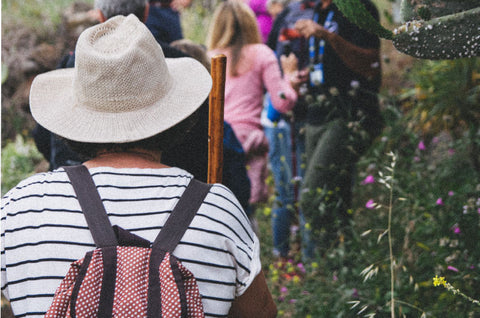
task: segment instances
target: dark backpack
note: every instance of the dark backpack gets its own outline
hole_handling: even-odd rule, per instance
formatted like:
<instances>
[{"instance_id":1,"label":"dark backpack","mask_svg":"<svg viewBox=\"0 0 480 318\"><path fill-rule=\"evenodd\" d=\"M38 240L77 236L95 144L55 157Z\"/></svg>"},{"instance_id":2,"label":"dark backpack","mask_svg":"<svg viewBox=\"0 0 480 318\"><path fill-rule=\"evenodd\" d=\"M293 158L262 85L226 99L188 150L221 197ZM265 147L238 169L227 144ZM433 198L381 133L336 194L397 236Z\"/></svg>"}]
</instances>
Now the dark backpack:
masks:
<instances>
[{"instance_id":1,"label":"dark backpack","mask_svg":"<svg viewBox=\"0 0 480 318\"><path fill-rule=\"evenodd\" d=\"M87 253L84 258L72 263L69 271L55 293L54 299L45 317L129 317L204 317L202 301L195 278L191 272L180 263L172 254L210 189L211 185L192 179L153 244L148 241L117 226L112 227L94 183L86 167L81 165L79 166L64 167L73 186L97 248Z\"/></svg>"}]
</instances>

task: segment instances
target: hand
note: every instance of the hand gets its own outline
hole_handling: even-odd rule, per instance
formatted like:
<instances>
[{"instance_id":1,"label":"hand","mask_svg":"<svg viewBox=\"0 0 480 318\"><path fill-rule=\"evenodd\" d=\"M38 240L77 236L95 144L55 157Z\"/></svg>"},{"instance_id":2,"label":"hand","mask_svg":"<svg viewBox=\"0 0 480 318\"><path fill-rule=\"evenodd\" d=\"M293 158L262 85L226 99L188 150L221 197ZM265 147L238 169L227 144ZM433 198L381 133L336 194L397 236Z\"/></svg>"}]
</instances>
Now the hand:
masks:
<instances>
[{"instance_id":1,"label":"hand","mask_svg":"<svg viewBox=\"0 0 480 318\"><path fill-rule=\"evenodd\" d=\"M297 71L298 69L298 60L294 53L290 53L288 56L284 55L281 56L280 59L282 69L285 75L288 75Z\"/></svg>"},{"instance_id":2,"label":"hand","mask_svg":"<svg viewBox=\"0 0 480 318\"><path fill-rule=\"evenodd\" d=\"M301 19L296 22L294 27L302 36L307 37L314 36L318 38L325 38L326 36L329 32L324 28L320 25L312 20L306 19Z\"/></svg>"},{"instance_id":3,"label":"hand","mask_svg":"<svg viewBox=\"0 0 480 318\"><path fill-rule=\"evenodd\" d=\"M191 6L193 0L172 0L171 5L172 8L178 11L180 11Z\"/></svg>"}]
</instances>

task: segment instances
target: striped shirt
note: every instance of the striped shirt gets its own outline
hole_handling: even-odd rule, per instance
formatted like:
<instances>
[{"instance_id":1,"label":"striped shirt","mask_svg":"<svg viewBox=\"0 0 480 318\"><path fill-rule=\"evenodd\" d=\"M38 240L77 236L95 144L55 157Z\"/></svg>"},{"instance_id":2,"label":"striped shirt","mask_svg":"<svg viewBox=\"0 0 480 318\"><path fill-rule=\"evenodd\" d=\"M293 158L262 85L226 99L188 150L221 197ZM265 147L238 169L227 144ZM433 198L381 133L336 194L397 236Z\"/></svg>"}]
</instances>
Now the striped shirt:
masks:
<instances>
[{"instance_id":1,"label":"striped shirt","mask_svg":"<svg viewBox=\"0 0 480 318\"><path fill-rule=\"evenodd\" d=\"M83 257L87 251L94 249L94 243L72 187L64 170L60 169L52 172L37 174L23 181L3 197L1 204L1 289L10 301L15 315L19 317L42 317L49 307L56 289L67 272L71 262ZM229 189L219 184L214 184L173 254L193 273L197 280L205 311L207 317L226 317L232 301L246 290L261 269L258 239L252 231L247 217L236 198ZM90 170L112 224L117 225L152 242L158 234L192 177L189 173L179 168L147 169L98 167Z\"/></svg>"}]
</instances>

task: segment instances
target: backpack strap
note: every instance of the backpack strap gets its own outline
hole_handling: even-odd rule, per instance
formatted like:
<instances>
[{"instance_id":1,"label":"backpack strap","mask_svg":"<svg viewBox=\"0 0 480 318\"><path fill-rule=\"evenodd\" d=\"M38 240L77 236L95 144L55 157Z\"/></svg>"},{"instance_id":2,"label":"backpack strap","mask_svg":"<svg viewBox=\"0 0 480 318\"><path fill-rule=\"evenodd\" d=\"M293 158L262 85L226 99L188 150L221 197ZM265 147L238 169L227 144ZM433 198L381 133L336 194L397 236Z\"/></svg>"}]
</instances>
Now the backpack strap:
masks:
<instances>
[{"instance_id":1,"label":"backpack strap","mask_svg":"<svg viewBox=\"0 0 480 318\"><path fill-rule=\"evenodd\" d=\"M161 290L159 274L159 267L167 251L171 255L177 245L180 241L204 200L212 185L201 182L195 179L192 179L171 213L162 229L152 245L152 250L149 265L149 279L147 307L147 317L151 318L156 317L161 317ZM182 309L182 317L186 317L186 297L184 293L180 292L181 305ZM182 284L181 279L176 279L178 283ZM184 287L179 287L183 291Z\"/></svg>"},{"instance_id":2,"label":"backpack strap","mask_svg":"<svg viewBox=\"0 0 480 318\"><path fill-rule=\"evenodd\" d=\"M154 242L152 246L153 249L159 248L158 249L172 253L183 236L209 191L212 185L204 183L196 179L192 179L181 197L172 211L169 217Z\"/></svg>"},{"instance_id":3,"label":"backpack strap","mask_svg":"<svg viewBox=\"0 0 480 318\"><path fill-rule=\"evenodd\" d=\"M95 243L98 248L118 245L116 237L98 192L91 176L86 166L82 165L75 166L63 166L71 182L76 194L91 233Z\"/></svg>"}]
</instances>

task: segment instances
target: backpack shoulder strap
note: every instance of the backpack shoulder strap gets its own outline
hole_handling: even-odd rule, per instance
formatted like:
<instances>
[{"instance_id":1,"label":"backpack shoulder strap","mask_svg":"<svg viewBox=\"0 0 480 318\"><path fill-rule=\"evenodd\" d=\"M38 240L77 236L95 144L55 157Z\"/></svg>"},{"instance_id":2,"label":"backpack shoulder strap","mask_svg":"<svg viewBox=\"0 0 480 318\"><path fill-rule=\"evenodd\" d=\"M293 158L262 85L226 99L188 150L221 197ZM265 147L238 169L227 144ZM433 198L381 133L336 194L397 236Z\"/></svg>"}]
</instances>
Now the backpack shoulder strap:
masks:
<instances>
[{"instance_id":1,"label":"backpack shoulder strap","mask_svg":"<svg viewBox=\"0 0 480 318\"><path fill-rule=\"evenodd\" d=\"M82 165L78 165L76 166L63 166L64 170L66 171L74 189L91 233L97 247L101 247L114 246L118 245L116 237L98 192L91 176L86 166Z\"/></svg>"},{"instance_id":2,"label":"backpack shoulder strap","mask_svg":"<svg viewBox=\"0 0 480 318\"><path fill-rule=\"evenodd\" d=\"M212 185L200 181L195 179L192 179L171 213L165 224L155 240L152 247L155 251L158 249L172 253L183 236L209 191Z\"/></svg>"}]
</instances>

